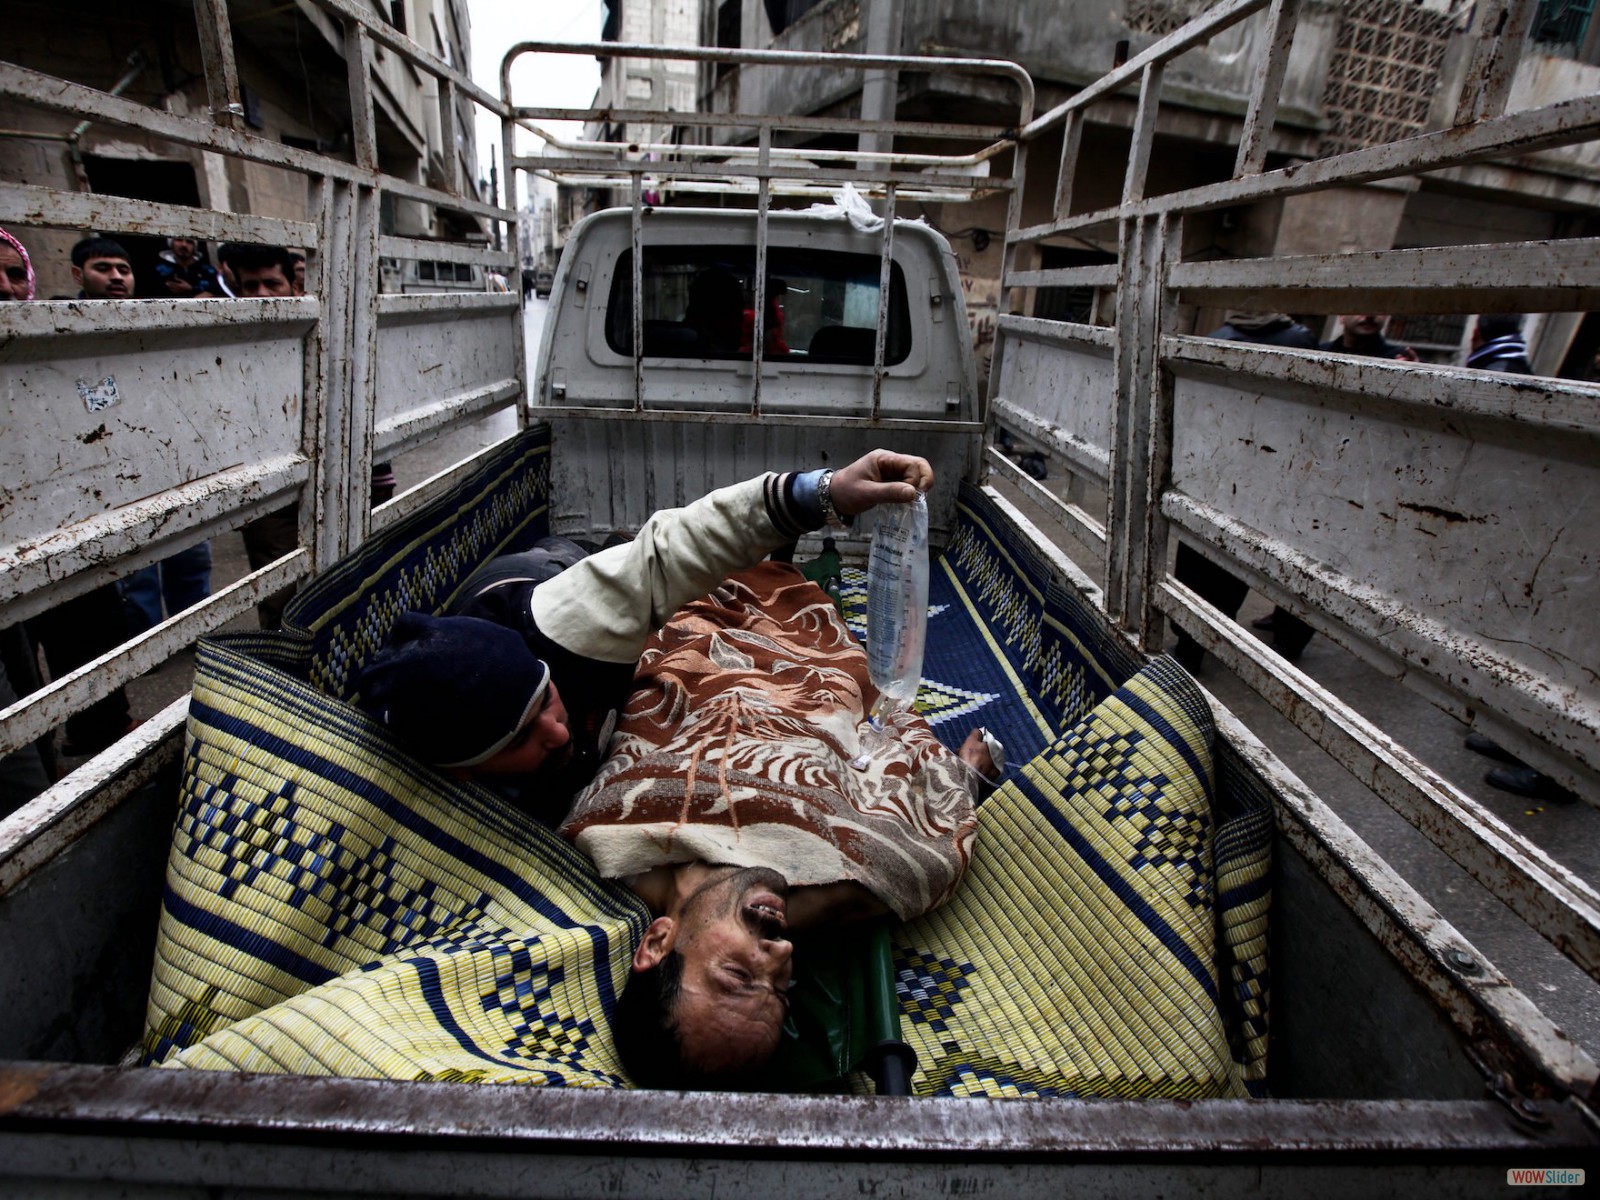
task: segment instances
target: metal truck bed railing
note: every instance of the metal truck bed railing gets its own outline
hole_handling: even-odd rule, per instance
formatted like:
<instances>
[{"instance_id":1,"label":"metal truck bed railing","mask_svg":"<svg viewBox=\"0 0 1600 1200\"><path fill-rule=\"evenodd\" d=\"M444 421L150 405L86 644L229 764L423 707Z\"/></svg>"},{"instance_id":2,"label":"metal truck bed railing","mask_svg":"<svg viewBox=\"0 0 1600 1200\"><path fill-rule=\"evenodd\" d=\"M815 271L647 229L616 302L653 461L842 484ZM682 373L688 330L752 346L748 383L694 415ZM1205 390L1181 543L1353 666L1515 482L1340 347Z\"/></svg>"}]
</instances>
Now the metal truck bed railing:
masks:
<instances>
[{"instance_id":1,"label":"metal truck bed railing","mask_svg":"<svg viewBox=\"0 0 1600 1200\"><path fill-rule=\"evenodd\" d=\"M196 0L210 116L179 116L11 63L0 63L0 95L42 112L65 114L248 163L284 169L306 180L315 202L312 220L287 220L27 185L0 184L0 222L26 237L31 225L301 247L314 264L309 295L289 299L141 300L0 305L0 374L31 418L8 431L5 464L12 501L0 515L0 621L10 625L275 509L299 502L299 549L7 709L0 725L0 754L16 749L281 590L338 561L370 533L420 506L444 484L433 480L372 511L368 498L371 465L522 397L524 373L520 303L517 295L379 295L379 256L416 257L509 270L516 258L486 245L453 245L379 234L379 200L386 195L514 226L516 213L465 194L451 171L453 191L424 186L380 171L374 108L376 46L438 82L442 128L453 147L458 94L500 115L501 102L354 0L316 0L317 12L343 29L354 131L353 162L283 144L246 129L226 0ZM180 701L40 799L53 812L67 812L83 801L109 806L174 754L186 706ZM0 825L0 862L9 862L42 831L26 809ZM119 403L85 420L83 388L108 380ZM160 402L159 419L138 420L139 407Z\"/></svg>"},{"instance_id":2,"label":"metal truck bed railing","mask_svg":"<svg viewBox=\"0 0 1600 1200\"><path fill-rule=\"evenodd\" d=\"M1065 126L1052 220L1010 232L1008 250L1030 249L1059 236L1116 230L1117 263L1064 270L1006 270L1012 313L1025 312L1031 288L1074 286L1114 293L1115 329L1013 315L1000 318L990 392L992 418L1044 451L1105 499L1105 518L1021 479L1079 540L1103 550L1105 610L1147 650L1158 653L1169 617L1592 977L1600 979L1600 893L1168 574L1168 538L1176 535L1371 664L1482 729L1526 761L1591 797L1600 792L1600 676L1589 591L1600 471L1600 387L1585 384L1186 337L1196 307L1303 313L1573 312L1600 306L1600 239L1582 239L1223 261L1185 261L1180 247L1184 217L1210 210L1573 145L1600 138L1600 95L1503 113L1533 3L1489 3L1479 15L1480 38L1451 129L1264 172L1266 140L1298 13L1294 0L1275 1L1231 180L1150 197L1145 186L1165 68L1176 56L1269 4L1242 0L1216 7L1021 129L1019 158L1051 130ZM1120 205L1073 213L1084 114L1090 104L1137 83L1139 100ZM1509 579L1517 594L1490 595L1489 579ZM991 449L990 465L1020 479L1018 469Z\"/></svg>"},{"instance_id":3,"label":"metal truck bed railing","mask_svg":"<svg viewBox=\"0 0 1600 1200\"><path fill-rule=\"evenodd\" d=\"M1600 267L1593 240L1224 262L1182 261L1181 220L1189 213L1584 142L1600 133L1600 104L1592 97L1501 116L1520 45L1514 12L1499 39L1486 38L1458 107L1477 116L1443 132L1264 173L1269 137L1299 10L1296 0L1231 0L1193 20L1040 117L1028 116L1029 91L1016 127L959 159L999 163L1012 150L1011 175L969 181L973 197L1000 189L1008 195L1008 229L987 417L1038 445L1106 499L1106 520L1039 487L992 447L985 462L1056 513L1074 535L1105 554L1098 603L1144 650L1158 654L1168 615L1588 974L1600 979L1600 892L1411 754L1343 701L1268 650L1167 574L1168 538L1177 531L1271 597L1452 711L1472 714L1528 760L1570 771L1597 766L1593 647L1584 655L1582 615L1553 605L1536 636L1591 668L1588 685L1546 686L1425 594L1384 594L1375 586L1412 559L1378 552L1338 570L1302 549L1306 531L1272 523L1308 492L1277 473L1257 510L1243 512L1228 490L1246 468L1211 443L1229 393L1298 413L1313 395L1392 424L1422 410L1434 424L1490 422L1501 442L1545 438L1556 459L1577 460L1577 478L1593 478L1579 450L1597 435L1596 387L1212 342L1178 333L1179 305L1338 312L1377 303L1394 312L1559 310L1594 304ZM645 177L693 192L708 179L755 181L763 256L768 193L779 183L833 176L797 164L813 152L774 146L776 131L833 132L837 121L778 115L524 108L511 102L510 62L533 50L725 63L929 68L924 60L633 46L527 44L512 49L502 68L507 164L569 181L629 180L632 201L635 419L683 420L647 409L643 397L639 266ZM1441 932L1429 951L1447 965L1434 982L1462 1029L1475 1028L1477 1006L1495 1013L1554 1075L1583 1092L1595 1068L1414 891L1340 825L1287 769L1249 737L1286 800L1281 828L1364 912L1369 928L1401 953L1395 927ZM1267 23L1231 181L1150 197L1145 194L1166 64L1263 11ZM537 155L514 154L512 126L554 118L625 121L723 132L741 126L757 140L753 164L747 146L672 145L681 161L648 160L640 143L562 143ZM1090 106L1137 83L1139 98L1120 206L1087 213L1071 211L1085 114ZM1057 270L1021 269L1018 259L1055 237L1115 228L1119 262ZM1115 328L1026 317L1033 288L1097 288L1114 297ZM1021 206L1029 149L1059 129L1063 142L1050 223L1023 227ZM862 147L852 177L891 208L906 185L889 151ZM555 406L550 416L626 422L629 413ZM942 127L944 138L982 142L992 129ZM882 391L883 315L880 311L873 395ZM760 416L760 332L749 416ZM1412 508L1443 507L1423 483ZM737 422L742 414L715 413L696 419ZM1481 17L1493 29L1502 5ZM1391 444L1373 455L1403 455Z\"/></svg>"}]
</instances>

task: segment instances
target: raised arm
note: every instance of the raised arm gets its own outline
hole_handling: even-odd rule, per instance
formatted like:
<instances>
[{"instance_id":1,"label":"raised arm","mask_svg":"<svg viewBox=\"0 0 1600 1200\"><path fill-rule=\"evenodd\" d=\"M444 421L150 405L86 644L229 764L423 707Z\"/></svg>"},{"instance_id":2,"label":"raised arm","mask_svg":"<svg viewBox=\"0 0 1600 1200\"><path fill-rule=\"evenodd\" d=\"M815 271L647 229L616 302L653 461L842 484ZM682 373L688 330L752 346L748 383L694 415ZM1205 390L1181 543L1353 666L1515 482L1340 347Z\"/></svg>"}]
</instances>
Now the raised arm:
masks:
<instances>
[{"instance_id":1,"label":"raised arm","mask_svg":"<svg viewBox=\"0 0 1600 1200\"><path fill-rule=\"evenodd\" d=\"M751 565L777 547L825 524L825 497L840 518L849 518L885 502L907 502L933 485L933 469L923 458L878 449L840 470L768 475L714 491L684 508L659 511L649 519L632 542L598 552L532 591L532 614L541 632L575 654L611 663L636 660L645 640L684 604L708 592L730 573Z\"/></svg>"}]
</instances>

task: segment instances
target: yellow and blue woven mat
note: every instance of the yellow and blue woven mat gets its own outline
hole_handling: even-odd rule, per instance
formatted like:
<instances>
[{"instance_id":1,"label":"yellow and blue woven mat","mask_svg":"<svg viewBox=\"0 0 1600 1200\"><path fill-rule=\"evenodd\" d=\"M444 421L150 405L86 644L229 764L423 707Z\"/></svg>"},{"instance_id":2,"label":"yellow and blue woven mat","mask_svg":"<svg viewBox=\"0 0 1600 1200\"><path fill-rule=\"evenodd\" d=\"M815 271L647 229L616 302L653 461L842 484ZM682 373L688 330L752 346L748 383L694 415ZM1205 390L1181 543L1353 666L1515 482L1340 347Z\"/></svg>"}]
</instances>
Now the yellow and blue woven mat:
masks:
<instances>
[{"instance_id":1,"label":"yellow and blue woven mat","mask_svg":"<svg viewBox=\"0 0 1600 1200\"><path fill-rule=\"evenodd\" d=\"M519 439L453 492L377 538L292 601L283 632L211 638L198 651L179 810L170 857L147 1020L145 1060L167 1066L390 1078L471 1080L620 1087L608 1019L649 914L629 892L598 879L585 856L480 788L459 785L402 754L384 729L338 698L360 657L382 642L396 613L407 608L440 609L477 562L545 533L549 434L537 430Z\"/></svg>"},{"instance_id":2,"label":"yellow and blue woven mat","mask_svg":"<svg viewBox=\"0 0 1600 1200\"><path fill-rule=\"evenodd\" d=\"M980 809L980 835L969 872L952 902L893 932L903 1034L920 1058L913 1088L920 1094L966 1096L1151 1096L1193 1098L1245 1095L1241 1070L1230 1054L1216 966L1209 712L1196 688L1169 658L1147 667L1024 766Z\"/></svg>"}]
</instances>

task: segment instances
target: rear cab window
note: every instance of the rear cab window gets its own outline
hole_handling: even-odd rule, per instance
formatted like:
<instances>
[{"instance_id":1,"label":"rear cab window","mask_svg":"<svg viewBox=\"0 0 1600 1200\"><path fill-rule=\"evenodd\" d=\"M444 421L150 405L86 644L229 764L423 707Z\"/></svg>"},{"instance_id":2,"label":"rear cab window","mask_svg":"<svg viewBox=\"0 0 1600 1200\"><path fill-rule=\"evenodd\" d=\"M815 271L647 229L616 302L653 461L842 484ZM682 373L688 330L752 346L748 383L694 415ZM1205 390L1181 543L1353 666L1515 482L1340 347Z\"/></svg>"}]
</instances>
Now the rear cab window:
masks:
<instances>
[{"instance_id":1,"label":"rear cab window","mask_svg":"<svg viewBox=\"0 0 1600 1200\"><path fill-rule=\"evenodd\" d=\"M753 356L756 271L754 247L733 245L645 246L642 274L643 353L646 357L751 360ZM764 359L872 366L880 293L880 260L876 255L774 246L769 248ZM608 346L619 355L632 356L632 251L621 253L611 284L605 329ZM905 285L900 265L892 263L884 365L903 363L911 351L911 333Z\"/></svg>"}]
</instances>

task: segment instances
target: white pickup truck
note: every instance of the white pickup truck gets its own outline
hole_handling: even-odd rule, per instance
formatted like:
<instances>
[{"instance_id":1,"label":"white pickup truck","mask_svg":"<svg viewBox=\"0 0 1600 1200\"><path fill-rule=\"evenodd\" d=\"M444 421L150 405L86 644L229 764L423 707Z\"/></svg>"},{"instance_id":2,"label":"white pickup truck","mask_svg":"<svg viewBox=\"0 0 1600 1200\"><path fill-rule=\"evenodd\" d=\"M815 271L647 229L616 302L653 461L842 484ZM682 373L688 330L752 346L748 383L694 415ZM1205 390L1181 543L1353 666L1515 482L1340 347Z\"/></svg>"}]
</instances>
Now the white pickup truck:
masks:
<instances>
[{"instance_id":1,"label":"white pickup truck","mask_svg":"<svg viewBox=\"0 0 1600 1200\"><path fill-rule=\"evenodd\" d=\"M1210 961L1184 950L1192 981L1213 997L1226 1079L1203 1097L1147 1076L1099 1089L959 1088L934 1078L927 1052L911 1096L686 1094L482 1086L460 1072L173 1071L152 1064L244 1017L214 992L163 1000L173 923L191 919L173 839L202 828L315 874L340 863L236 814L304 802L283 781L310 770L352 792L453 786L383 747L324 754L327 736L370 737L346 699L350 671L397 608L436 605L482 554L533 529L595 539L635 527L652 511L766 469L843 463L879 443L927 455L945 484L932 499L933 538L1003 683L947 677L951 710L1012 689L1038 743L1014 772L1015 788L1042 786L1080 662L1109 694L1160 652L1169 614L1591 976L1600 973L1600 905L1594 891L1169 577L1169 536L1196 543L1329 635L1400 661L1438 692L1495 703L1498 735L1582 787L1594 765L1595 655L1515 596L1507 611L1562 670L1536 679L1482 653L1461 607L1385 582L1418 575L1406 544L1347 538L1364 559L1341 563L1299 524L1352 497L1397 500L1385 405L1405 407L1466 460L1569 439L1556 486L1592 526L1596 389L1451 372L1448 400L1393 365L1199 342L1173 324L1179 300L1334 313L1443 279L1484 312L1560 292L1532 266L1491 282L1470 252L1230 264L1182 263L1170 233L1185 211L1600 137L1600 103L1491 117L1447 134L1271 173L1245 153L1232 183L1147 200L1132 182L1122 208L1023 227L1020 188L1026 151L1074 113L1033 114L1031 85L1012 63L939 62L1020 81L1019 120L977 157L779 150L784 115L748 114L758 150L681 143L671 163L625 143L515 153L514 127L558 114L493 96L347 0L316 0L347 27L471 96L506 122L506 166L631 189L632 206L594 214L573 230L555 276L535 378L524 380L518 295L380 295L379 258L443 259L440 248L369 229L385 190L512 222L513 213L381 175L373 155L353 165L138 105L18 66L0 66L4 94L304 174L323 203L317 220L296 223L0 184L0 217L283 242L316 249L321 274L305 299L0 305L4 424L72 451L14 457L0 527L0 597L7 624L297 498L301 547L4 714L0 738L10 751L288 583L305 583L282 632L204 640L195 693L0 822L0 1191L9 1194L259 1194L686 1195L733 1189L772 1195L1219 1190L1337 1197L1374 1188L1498 1194L1510 1167L1567 1167L1600 1149L1595 1062L1224 707L1212 702L1214 782L1197 814L1208 864L1251 864L1195 885ZM1009 195L1004 308L987 399L979 398L960 282L946 240L922 223L770 209L785 188L822 200L849 178L890 205L925 188ZM990 483L986 431L1001 425L1075 474L1074 501L1017 483L1104 556L1093 579ZM369 512L365 480L380 461L515 402L520 434ZM1353 427L1374 449L1314 496L1287 478L1333 461L1326 449L1240 462L1232 421L1274 431L1296 419L1316 442ZM1019 271L1019 250L1096 221L1121 229L1118 267ZM1160 80L1160 64L1267 3L1235 0L1148 48L1084 95ZM1071 284L1114 293L1115 326L1074 325L1027 316L1029 289ZM323 979L368 970L362 958L277 957L264 933L215 956ZM932 60L702 50L686 56L759 65L929 70ZM656 187L742 181L754 210L646 207L645 173ZM955 989L902 963L901 1027L926 1038ZM1588 242L1551 251L1575 305L1600 288L1600 256ZM24 407L75 378L117 381L119 408ZM1075 1021L1142 1020L1164 1006L1136 993ZM219 415L240 434L224 448L172 431ZM1040 894L1073 895L1074 872L1041 852ZM349 908L352 922L414 916L394 894ZM514 49L668 57L665 47L529 45ZM1139 964L1147 953L1087 938L1084 959ZM1272 123L1270 89L1251 102L1246 144ZM511 256L461 247L449 258L503 271ZM1187 1016L1148 1035L1158 1049L1184 1040ZM1011 175L973 176L972 158L1014 162ZM106 468L107 437L145 478ZM370 79L352 71L356 108L371 111ZM1068 923L1031 931L1041 955ZM213 369L230 382L220 413Z\"/></svg>"}]
</instances>

